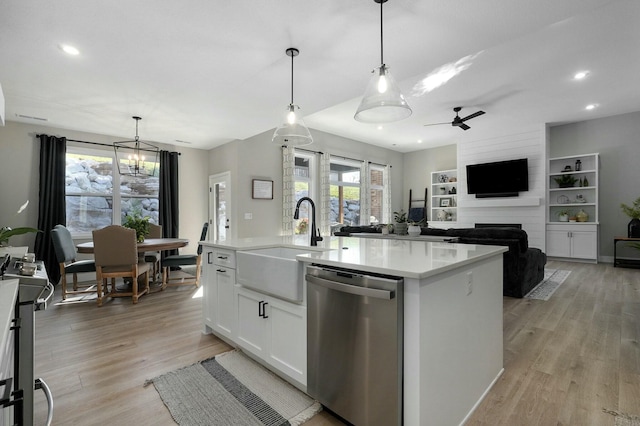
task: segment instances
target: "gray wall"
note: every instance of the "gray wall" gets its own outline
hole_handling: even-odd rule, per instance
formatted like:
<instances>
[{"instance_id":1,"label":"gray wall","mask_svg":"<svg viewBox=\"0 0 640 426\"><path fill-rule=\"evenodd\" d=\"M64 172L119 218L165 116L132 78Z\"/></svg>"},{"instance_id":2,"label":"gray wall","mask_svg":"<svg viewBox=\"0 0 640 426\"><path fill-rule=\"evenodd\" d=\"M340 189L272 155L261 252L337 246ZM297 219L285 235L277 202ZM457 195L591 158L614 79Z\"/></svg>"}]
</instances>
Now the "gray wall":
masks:
<instances>
[{"instance_id":1,"label":"gray wall","mask_svg":"<svg viewBox=\"0 0 640 426\"><path fill-rule=\"evenodd\" d=\"M242 141L234 141L212 150L209 155L210 175L230 171L233 196L233 207L232 220L235 219L237 237L273 236L281 233L282 211L282 156L280 147L271 142L273 129ZM392 209L399 209L402 203L403 167L403 155L397 152L311 129L314 143L303 148L315 151L328 152L335 155L392 165L391 179L392 185ZM274 180L274 200L255 200L251 198L251 185L252 179ZM252 213L254 219L244 220L245 213Z\"/></svg>"},{"instance_id":2,"label":"gray wall","mask_svg":"<svg viewBox=\"0 0 640 426\"><path fill-rule=\"evenodd\" d=\"M600 256L613 256L613 236L627 236L627 225L630 219L620 209L620 203L630 204L640 196L640 135L640 112L626 114L551 127L550 132L550 157L557 157L589 153L600 153L599 209L600 234L599 252Z\"/></svg>"},{"instance_id":3,"label":"gray wall","mask_svg":"<svg viewBox=\"0 0 640 426\"><path fill-rule=\"evenodd\" d=\"M431 173L436 171L457 169L457 144L448 145L404 154L403 186L402 195L402 209L407 210L409 206L409 190L412 190L412 200L420 199L424 199L424 189L428 188L428 200L430 200L431 195ZM415 203L413 207L418 207L420 203ZM432 219L429 212L428 220ZM430 202L427 207L430 208Z\"/></svg>"},{"instance_id":4,"label":"gray wall","mask_svg":"<svg viewBox=\"0 0 640 426\"><path fill-rule=\"evenodd\" d=\"M68 130L46 126L39 126L8 121L5 126L0 128L0 226L18 227L23 226L37 227L38 211L39 165L39 141L35 136L42 133L79 140L110 144L123 138ZM193 242L182 251L186 253L195 253L197 246L196 242L201 232L202 225L207 219L207 196L208 192L207 179L208 170L207 155L202 155L203 151L186 148L178 148L182 154L179 161L180 229L181 237L188 238ZM35 234L11 237L10 244L14 246L28 245L33 250ZM30 200L28 208L19 215L15 215L18 209L26 200ZM174 150L174 147L157 144L162 149ZM107 147L90 146L95 148L111 150ZM79 145L85 147L90 145Z\"/></svg>"}]
</instances>

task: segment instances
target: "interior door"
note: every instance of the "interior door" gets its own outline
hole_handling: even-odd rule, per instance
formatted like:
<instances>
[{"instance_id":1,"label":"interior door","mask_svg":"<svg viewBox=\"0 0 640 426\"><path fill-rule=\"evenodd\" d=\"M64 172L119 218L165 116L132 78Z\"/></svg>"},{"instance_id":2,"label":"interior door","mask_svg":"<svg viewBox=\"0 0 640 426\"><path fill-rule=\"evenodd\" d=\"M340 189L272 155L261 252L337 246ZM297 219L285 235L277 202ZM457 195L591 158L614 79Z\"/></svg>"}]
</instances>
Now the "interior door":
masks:
<instances>
[{"instance_id":1,"label":"interior door","mask_svg":"<svg viewBox=\"0 0 640 426\"><path fill-rule=\"evenodd\" d=\"M224 172L209 177L209 224L212 231L210 234L212 240L218 240L223 241L231 238L235 235L231 218L231 200L231 183L230 172Z\"/></svg>"}]
</instances>

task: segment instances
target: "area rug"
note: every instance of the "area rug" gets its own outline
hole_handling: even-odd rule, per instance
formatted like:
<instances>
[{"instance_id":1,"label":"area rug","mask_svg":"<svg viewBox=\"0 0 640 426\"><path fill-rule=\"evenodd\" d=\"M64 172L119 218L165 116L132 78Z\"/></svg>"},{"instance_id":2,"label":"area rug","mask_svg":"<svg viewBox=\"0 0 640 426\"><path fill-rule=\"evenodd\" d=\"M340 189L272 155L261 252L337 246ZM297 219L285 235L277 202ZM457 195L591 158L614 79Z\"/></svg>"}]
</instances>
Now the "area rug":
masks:
<instances>
[{"instance_id":1,"label":"area rug","mask_svg":"<svg viewBox=\"0 0 640 426\"><path fill-rule=\"evenodd\" d=\"M233 350L178 370L164 374L146 382L145 386L153 383L176 423L182 426L201 425L213 426L218 425L299 425L310 419L322 409L321 405L291 385L264 368L239 351Z\"/></svg>"},{"instance_id":2,"label":"area rug","mask_svg":"<svg viewBox=\"0 0 640 426\"><path fill-rule=\"evenodd\" d=\"M527 294L523 298L542 300L547 301L559 287L564 282L571 272L571 271L564 270L546 269L545 267L544 277L542 281Z\"/></svg>"},{"instance_id":3,"label":"area rug","mask_svg":"<svg viewBox=\"0 0 640 426\"><path fill-rule=\"evenodd\" d=\"M615 416L615 426L640 426L640 417L623 413L613 410L603 409L603 412Z\"/></svg>"}]
</instances>

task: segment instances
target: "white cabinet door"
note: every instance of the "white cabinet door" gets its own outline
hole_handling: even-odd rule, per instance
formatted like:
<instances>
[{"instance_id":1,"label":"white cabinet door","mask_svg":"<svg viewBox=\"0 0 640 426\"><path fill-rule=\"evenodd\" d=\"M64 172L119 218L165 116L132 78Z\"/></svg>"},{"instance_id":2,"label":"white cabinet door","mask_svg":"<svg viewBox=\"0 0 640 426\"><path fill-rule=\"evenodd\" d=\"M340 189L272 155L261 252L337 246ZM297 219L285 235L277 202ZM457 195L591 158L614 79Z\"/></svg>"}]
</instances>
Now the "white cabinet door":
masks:
<instances>
[{"instance_id":1,"label":"white cabinet door","mask_svg":"<svg viewBox=\"0 0 640 426\"><path fill-rule=\"evenodd\" d=\"M597 258L597 234L593 232L579 231L572 231L571 236L571 249L572 257L580 258L595 259Z\"/></svg>"},{"instance_id":2,"label":"white cabinet door","mask_svg":"<svg viewBox=\"0 0 640 426\"><path fill-rule=\"evenodd\" d=\"M304 385L306 385L306 313L306 307L285 302L269 297L267 307L268 319L270 327L269 342L267 346L268 354L267 362Z\"/></svg>"},{"instance_id":3,"label":"white cabinet door","mask_svg":"<svg viewBox=\"0 0 640 426\"><path fill-rule=\"evenodd\" d=\"M266 296L236 286L235 291L236 307L238 319L236 341L243 348L259 356L264 359L266 351L265 347L268 341L267 334L268 314L263 313L266 311L264 304Z\"/></svg>"},{"instance_id":4,"label":"white cabinet door","mask_svg":"<svg viewBox=\"0 0 640 426\"><path fill-rule=\"evenodd\" d=\"M216 304L216 285L215 266L213 263L213 252L211 249L207 249L202 254L204 259L201 276L203 293L202 302L204 329L204 333L210 333L213 328L214 322L214 307Z\"/></svg>"},{"instance_id":5,"label":"white cabinet door","mask_svg":"<svg viewBox=\"0 0 640 426\"><path fill-rule=\"evenodd\" d=\"M551 257L571 257L571 241L569 235L569 231L560 230L558 231L547 231L547 243L546 254Z\"/></svg>"},{"instance_id":6,"label":"white cabinet door","mask_svg":"<svg viewBox=\"0 0 640 426\"><path fill-rule=\"evenodd\" d=\"M215 271L216 282L215 289L214 307L213 330L222 335L232 339L234 335L237 320L235 313L234 293L235 281L235 270L227 267L216 266Z\"/></svg>"},{"instance_id":7,"label":"white cabinet door","mask_svg":"<svg viewBox=\"0 0 640 426\"><path fill-rule=\"evenodd\" d=\"M259 357L274 368L306 386L306 307L281 300L236 285L235 294L238 320L235 341L244 349Z\"/></svg>"}]
</instances>

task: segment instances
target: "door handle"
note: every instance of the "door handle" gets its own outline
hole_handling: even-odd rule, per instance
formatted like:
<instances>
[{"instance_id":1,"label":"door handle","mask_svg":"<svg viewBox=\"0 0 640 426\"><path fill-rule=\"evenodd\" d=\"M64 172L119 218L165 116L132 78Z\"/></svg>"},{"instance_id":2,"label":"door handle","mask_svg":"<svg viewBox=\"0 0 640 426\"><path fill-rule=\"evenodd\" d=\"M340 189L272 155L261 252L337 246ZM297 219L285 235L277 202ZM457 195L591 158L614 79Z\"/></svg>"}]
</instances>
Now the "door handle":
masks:
<instances>
[{"instance_id":1,"label":"door handle","mask_svg":"<svg viewBox=\"0 0 640 426\"><path fill-rule=\"evenodd\" d=\"M269 302L261 301L258 304L258 312L259 316L265 319L269 317L266 315L266 306L268 303Z\"/></svg>"}]
</instances>

